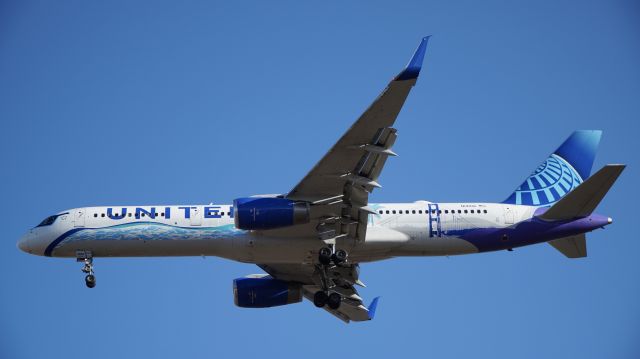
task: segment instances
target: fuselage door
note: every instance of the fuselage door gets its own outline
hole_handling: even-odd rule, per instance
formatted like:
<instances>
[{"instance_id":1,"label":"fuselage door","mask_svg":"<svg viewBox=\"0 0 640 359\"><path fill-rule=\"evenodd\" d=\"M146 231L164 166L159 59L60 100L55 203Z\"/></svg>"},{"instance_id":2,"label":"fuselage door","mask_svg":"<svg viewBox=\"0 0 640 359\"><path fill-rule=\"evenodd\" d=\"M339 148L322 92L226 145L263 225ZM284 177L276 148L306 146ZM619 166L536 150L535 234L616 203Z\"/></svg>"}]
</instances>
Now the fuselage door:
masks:
<instances>
[{"instance_id":1,"label":"fuselage door","mask_svg":"<svg viewBox=\"0 0 640 359\"><path fill-rule=\"evenodd\" d=\"M193 207L191 211L190 220L190 224L193 226L201 226L202 224L202 212L199 207Z\"/></svg>"},{"instance_id":2,"label":"fuselage door","mask_svg":"<svg viewBox=\"0 0 640 359\"><path fill-rule=\"evenodd\" d=\"M515 215L514 210L511 206L505 206L504 208L504 212L505 224L514 224Z\"/></svg>"},{"instance_id":3,"label":"fuselage door","mask_svg":"<svg viewBox=\"0 0 640 359\"><path fill-rule=\"evenodd\" d=\"M79 209L75 210L74 219L74 226L77 227L85 227L85 219L86 215L84 207Z\"/></svg>"}]
</instances>

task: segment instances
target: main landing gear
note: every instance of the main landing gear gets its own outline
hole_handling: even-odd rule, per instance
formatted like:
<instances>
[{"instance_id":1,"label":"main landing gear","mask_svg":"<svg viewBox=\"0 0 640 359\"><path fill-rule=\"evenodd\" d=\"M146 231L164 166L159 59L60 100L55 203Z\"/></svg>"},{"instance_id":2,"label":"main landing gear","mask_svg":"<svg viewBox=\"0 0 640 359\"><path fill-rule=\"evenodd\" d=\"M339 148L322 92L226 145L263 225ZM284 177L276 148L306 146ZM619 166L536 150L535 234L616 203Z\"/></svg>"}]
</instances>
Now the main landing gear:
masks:
<instances>
[{"instance_id":1,"label":"main landing gear","mask_svg":"<svg viewBox=\"0 0 640 359\"><path fill-rule=\"evenodd\" d=\"M346 261L348 256L347 252L344 250L338 250L334 253L331 248L327 247L322 247L319 252L319 261L322 265L327 266L332 262L337 265Z\"/></svg>"},{"instance_id":2,"label":"main landing gear","mask_svg":"<svg viewBox=\"0 0 640 359\"><path fill-rule=\"evenodd\" d=\"M335 248L328 247L324 247L319 250L318 255L319 267L322 280L322 290L315 292L313 300L315 306L320 308L326 305L331 309L335 310L339 308L343 297L337 292L330 292L330 290L327 271L331 266L333 262L334 267L346 262L348 255L346 251L341 249L336 251Z\"/></svg>"},{"instance_id":3,"label":"main landing gear","mask_svg":"<svg viewBox=\"0 0 640 359\"><path fill-rule=\"evenodd\" d=\"M76 257L78 262L84 262L84 266L81 270L88 275L85 276L85 283L88 288L94 288L96 284L96 280L93 269L93 259L91 251L76 251Z\"/></svg>"},{"instance_id":4,"label":"main landing gear","mask_svg":"<svg viewBox=\"0 0 640 359\"><path fill-rule=\"evenodd\" d=\"M320 308L326 305L330 308L335 310L339 308L341 303L342 299L341 295L336 292L332 292L331 294L327 294L327 292L323 291L319 291L314 294L313 302L315 306Z\"/></svg>"}]
</instances>

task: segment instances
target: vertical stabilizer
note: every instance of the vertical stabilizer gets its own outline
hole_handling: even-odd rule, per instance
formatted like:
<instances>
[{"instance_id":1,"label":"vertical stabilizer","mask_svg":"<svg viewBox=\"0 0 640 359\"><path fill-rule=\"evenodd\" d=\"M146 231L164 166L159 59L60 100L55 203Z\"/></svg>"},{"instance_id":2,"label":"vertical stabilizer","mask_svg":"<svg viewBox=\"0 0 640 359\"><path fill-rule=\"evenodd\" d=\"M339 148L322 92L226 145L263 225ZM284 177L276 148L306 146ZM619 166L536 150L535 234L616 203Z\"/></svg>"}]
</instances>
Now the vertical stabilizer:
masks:
<instances>
[{"instance_id":1,"label":"vertical stabilizer","mask_svg":"<svg viewBox=\"0 0 640 359\"><path fill-rule=\"evenodd\" d=\"M581 130L575 132L530 175L503 203L539 206L549 206L559 200L589 177L601 137L603 131L597 130Z\"/></svg>"}]
</instances>

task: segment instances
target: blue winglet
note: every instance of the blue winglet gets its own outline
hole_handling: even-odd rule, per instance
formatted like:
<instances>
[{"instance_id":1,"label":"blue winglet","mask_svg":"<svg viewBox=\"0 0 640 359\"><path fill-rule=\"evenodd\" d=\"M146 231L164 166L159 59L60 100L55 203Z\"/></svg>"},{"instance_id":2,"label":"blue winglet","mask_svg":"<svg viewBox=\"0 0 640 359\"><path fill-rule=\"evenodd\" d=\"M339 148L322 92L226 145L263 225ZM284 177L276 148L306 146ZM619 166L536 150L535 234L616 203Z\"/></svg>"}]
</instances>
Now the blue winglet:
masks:
<instances>
[{"instance_id":1,"label":"blue winglet","mask_svg":"<svg viewBox=\"0 0 640 359\"><path fill-rule=\"evenodd\" d=\"M374 318L379 299L381 298L379 297L375 297L377 298L374 298L368 308L367 307L368 311L369 320L375 319Z\"/></svg>"},{"instance_id":2,"label":"blue winglet","mask_svg":"<svg viewBox=\"0 0 640 359\"><path fill-rule=\"evenodd\" d=\"M417 78L420 72L424 58L428 42L428 41L431 36L425 36L422 40L410 61L406 67L394 80L399 81L408 80Z\"/></svg>"}]
</instances>

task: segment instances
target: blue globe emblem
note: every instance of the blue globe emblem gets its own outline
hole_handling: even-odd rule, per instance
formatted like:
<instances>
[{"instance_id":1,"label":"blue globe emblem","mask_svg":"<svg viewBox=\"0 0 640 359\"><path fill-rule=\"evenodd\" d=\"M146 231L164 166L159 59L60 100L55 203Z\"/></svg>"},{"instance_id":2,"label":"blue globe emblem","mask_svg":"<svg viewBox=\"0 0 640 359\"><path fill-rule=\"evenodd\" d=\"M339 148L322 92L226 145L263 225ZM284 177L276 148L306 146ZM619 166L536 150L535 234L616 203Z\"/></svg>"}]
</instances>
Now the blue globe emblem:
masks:
<instances>
[{"instance_id":1,"label":"blue globe emblem","mask_svg":"<svg viewBox=\"0 0 640 359\"><path fill-rule=\"evenodd\" d=\"M557 201L570 191L577 187L583 180L574 168L565 160L556 154L552 154L549 158L538 167L535 171L515 192L516 197L514 202L517 204L542 206L551 204Z\"/></svg>"}]
</instances>

